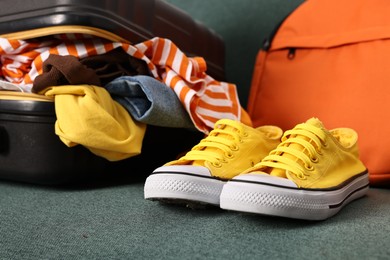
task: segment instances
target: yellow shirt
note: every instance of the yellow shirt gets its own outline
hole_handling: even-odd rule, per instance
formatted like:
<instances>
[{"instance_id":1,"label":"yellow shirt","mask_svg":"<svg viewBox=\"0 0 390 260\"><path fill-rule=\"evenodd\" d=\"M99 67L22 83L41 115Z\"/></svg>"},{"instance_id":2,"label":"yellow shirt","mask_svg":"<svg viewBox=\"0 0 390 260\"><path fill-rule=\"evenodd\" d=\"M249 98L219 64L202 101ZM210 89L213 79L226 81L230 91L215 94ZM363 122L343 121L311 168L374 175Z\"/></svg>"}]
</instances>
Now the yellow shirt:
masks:
<instances>
[{"instance_id":1,"label":"yellow shirt","mask_svg":"<svg viewBox=\"0 0 390 260\"><path fill-rule=\"evenodd\" d=\"M146 128L145 124L134 121L126 110L118 103L112 99L110 95L104 88L90 85L73 85L69 86L62 86L50 87L44 90L45 96L54 97L57 120L55 124L55 132L60 138L63 143L70 147L80 144L89 149L92 153L105 158L110 161L116 161L128 158L137 155L141 153L142 143Z\"/></svg>"}]
</instances>

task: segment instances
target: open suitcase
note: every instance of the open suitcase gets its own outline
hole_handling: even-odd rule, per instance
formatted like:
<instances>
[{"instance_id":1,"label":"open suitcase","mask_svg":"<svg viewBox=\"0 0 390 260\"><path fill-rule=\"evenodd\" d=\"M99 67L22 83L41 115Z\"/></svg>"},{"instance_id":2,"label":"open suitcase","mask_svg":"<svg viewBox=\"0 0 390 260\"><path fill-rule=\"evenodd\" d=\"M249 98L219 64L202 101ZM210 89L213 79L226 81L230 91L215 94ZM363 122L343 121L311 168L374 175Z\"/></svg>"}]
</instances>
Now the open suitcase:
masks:
<instances>
[{"instance_id":1,"label":"open suitcase","mask_svg":"<svg viewBox=\"0 0 390 260\"><path fill-rule=\"evenodd\" d=\"M53 100L44 96L31 93L20 93L12 91L0 91L0 178L2 179L41 184L64 184L87 177L92 178L101 174L119 174L126 171L128 175L136 175L143 172L147 174L154 168L169 160L173 159L181 152L192 147L203 135L199 132L186 129L148 126L140 155L114 163L93 154L81 145L69 148L62 143L54 132L54 124L56 117ZM10 3L0 11L0 37L19 40L61 33L78 33L89 34L111 40L118 40L138 43L156 36L170 39L189 56L202 56L207 63L207 73L218 80L224 80L224 43L218 35L175 7L161 0L75 0L67 1L57 0L35 1L17 0Z\"/></svg>"}]
</instances>

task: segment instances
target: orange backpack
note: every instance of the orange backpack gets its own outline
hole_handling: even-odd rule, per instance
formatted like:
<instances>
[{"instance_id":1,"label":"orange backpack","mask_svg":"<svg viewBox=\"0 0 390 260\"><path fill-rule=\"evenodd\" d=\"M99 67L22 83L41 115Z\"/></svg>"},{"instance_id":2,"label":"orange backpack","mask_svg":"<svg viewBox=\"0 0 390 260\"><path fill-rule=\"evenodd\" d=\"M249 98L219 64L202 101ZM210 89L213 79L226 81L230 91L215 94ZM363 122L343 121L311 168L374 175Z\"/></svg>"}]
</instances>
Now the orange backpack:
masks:
<instances>
[{"instance_id":1,"label":"orange backpack","mask_svg":"<svg viewBox=\"0 0 390 260\"><path fill-rule=\"evenodd\" d=\"M266 124L278 125L286 130L311 117L318 117L328 129L340 127L350 127L358 132L361 159L370 171L370 182L372 186L390 186L390 15L390 4L388 0L307 0L291 13L278 28L275 34L258 54L254 70L247 109L255 126Z\"/></svg>"}]
</instances>

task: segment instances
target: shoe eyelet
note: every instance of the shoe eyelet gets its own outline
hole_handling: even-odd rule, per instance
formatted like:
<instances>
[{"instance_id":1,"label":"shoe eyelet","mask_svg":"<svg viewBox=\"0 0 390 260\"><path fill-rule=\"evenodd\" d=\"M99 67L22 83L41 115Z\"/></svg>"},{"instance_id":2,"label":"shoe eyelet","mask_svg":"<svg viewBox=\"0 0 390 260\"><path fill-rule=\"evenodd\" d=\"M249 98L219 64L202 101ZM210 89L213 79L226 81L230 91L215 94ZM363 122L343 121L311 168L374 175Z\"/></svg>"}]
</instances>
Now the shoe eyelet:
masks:
<instances>
[{"instance_id":1,"label":"shoe eyelet","mask_svg":"<svg viewBox=\"0 0 390 260\"><path fill-rule=\"evenodd\" d=\"M244 137L248 137L250 135L246 132L243 132L242 135Z\"/></svg>"},{"instance_id":2,"label":"shoe eyelet","mask_svg":"<svg viewBox=\"0 0 390 260\"><path fill-rule=\"evenodd\" d=\"M228 153L225 153L225 157L229 159L230 159L234 158L234 154L230 152L226 152Z\"/></svg>"},{"instance_id":3,"label":"shoe eyelet","mask_svg":"<svg viewBox=\"0 0 390 260\"><path fill-rule=\"evenodd\" d=\"M310 160L314 163L318 163L319 159L318 157L311 157Z\"/></svg>"},{"instance_id":4,"label":"shoe eyelet","mask_svg":"<svg viewBox=\"0 0 390 260\"><path fill-rule=\"evenodd\" d=\"M217 168L219 168L223 165L219 162L213 162L211 163L212 165L213 166Z\"/></svg>"},{"instance_id":5,"label":"shoe eyelet","mask_svg":"<svg viewBox=\"0 0 390 260\"><path fill-rule=\"evenodd\" d=\"M233 151L238 151L239 150L239 146L238 145L234 145L229 148Z\"/></svg>"},{"instance_id":6,"label":"shoe eyelet","mask_svg":"<svg viewBox=\"0 0 390 260\"><path fill-rule=\"evenodd\" d=\"M310 171L314 170L314 166L312 165L305 165L305 169Z\"/></svg>"},{"instance_id":7,"label":"shoe eyelet","mask_svg":"<svg viewBox=\"0 0 390 260\"><path fill-rule=\"evenodd\" d=\"M298 179L302 180L306 180L307 179L306 176L302 175L297 175Z\"/></svg>"}]
</instances>

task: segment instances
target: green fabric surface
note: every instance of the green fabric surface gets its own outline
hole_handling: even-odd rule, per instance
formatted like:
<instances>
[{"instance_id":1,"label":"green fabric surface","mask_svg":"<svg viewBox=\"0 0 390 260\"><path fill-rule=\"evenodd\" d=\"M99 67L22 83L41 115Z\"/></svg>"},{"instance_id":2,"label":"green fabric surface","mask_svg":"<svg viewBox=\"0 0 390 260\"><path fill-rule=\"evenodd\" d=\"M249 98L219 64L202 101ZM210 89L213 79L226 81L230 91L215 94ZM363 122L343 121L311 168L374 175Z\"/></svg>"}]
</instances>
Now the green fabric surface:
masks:
<instances>
[{"instance_id":1,"label":"green fabric surface","mask_svg":"<svg viewBox=\"0 0 390 260\"><path fill-rule=\"evenodd\" d=\"M335 216L324 221L315 222L230 212L215 208L194 209L151 201L143 199L143 182L132 183L128 180L117 180L106 185L93 184L88 187L59 188L28 185L0 181L0 259L390 259L390 249L388 245L390 241L390 190L371 188L366 196L349 204Z\"/></svg>"}]
</instances>

